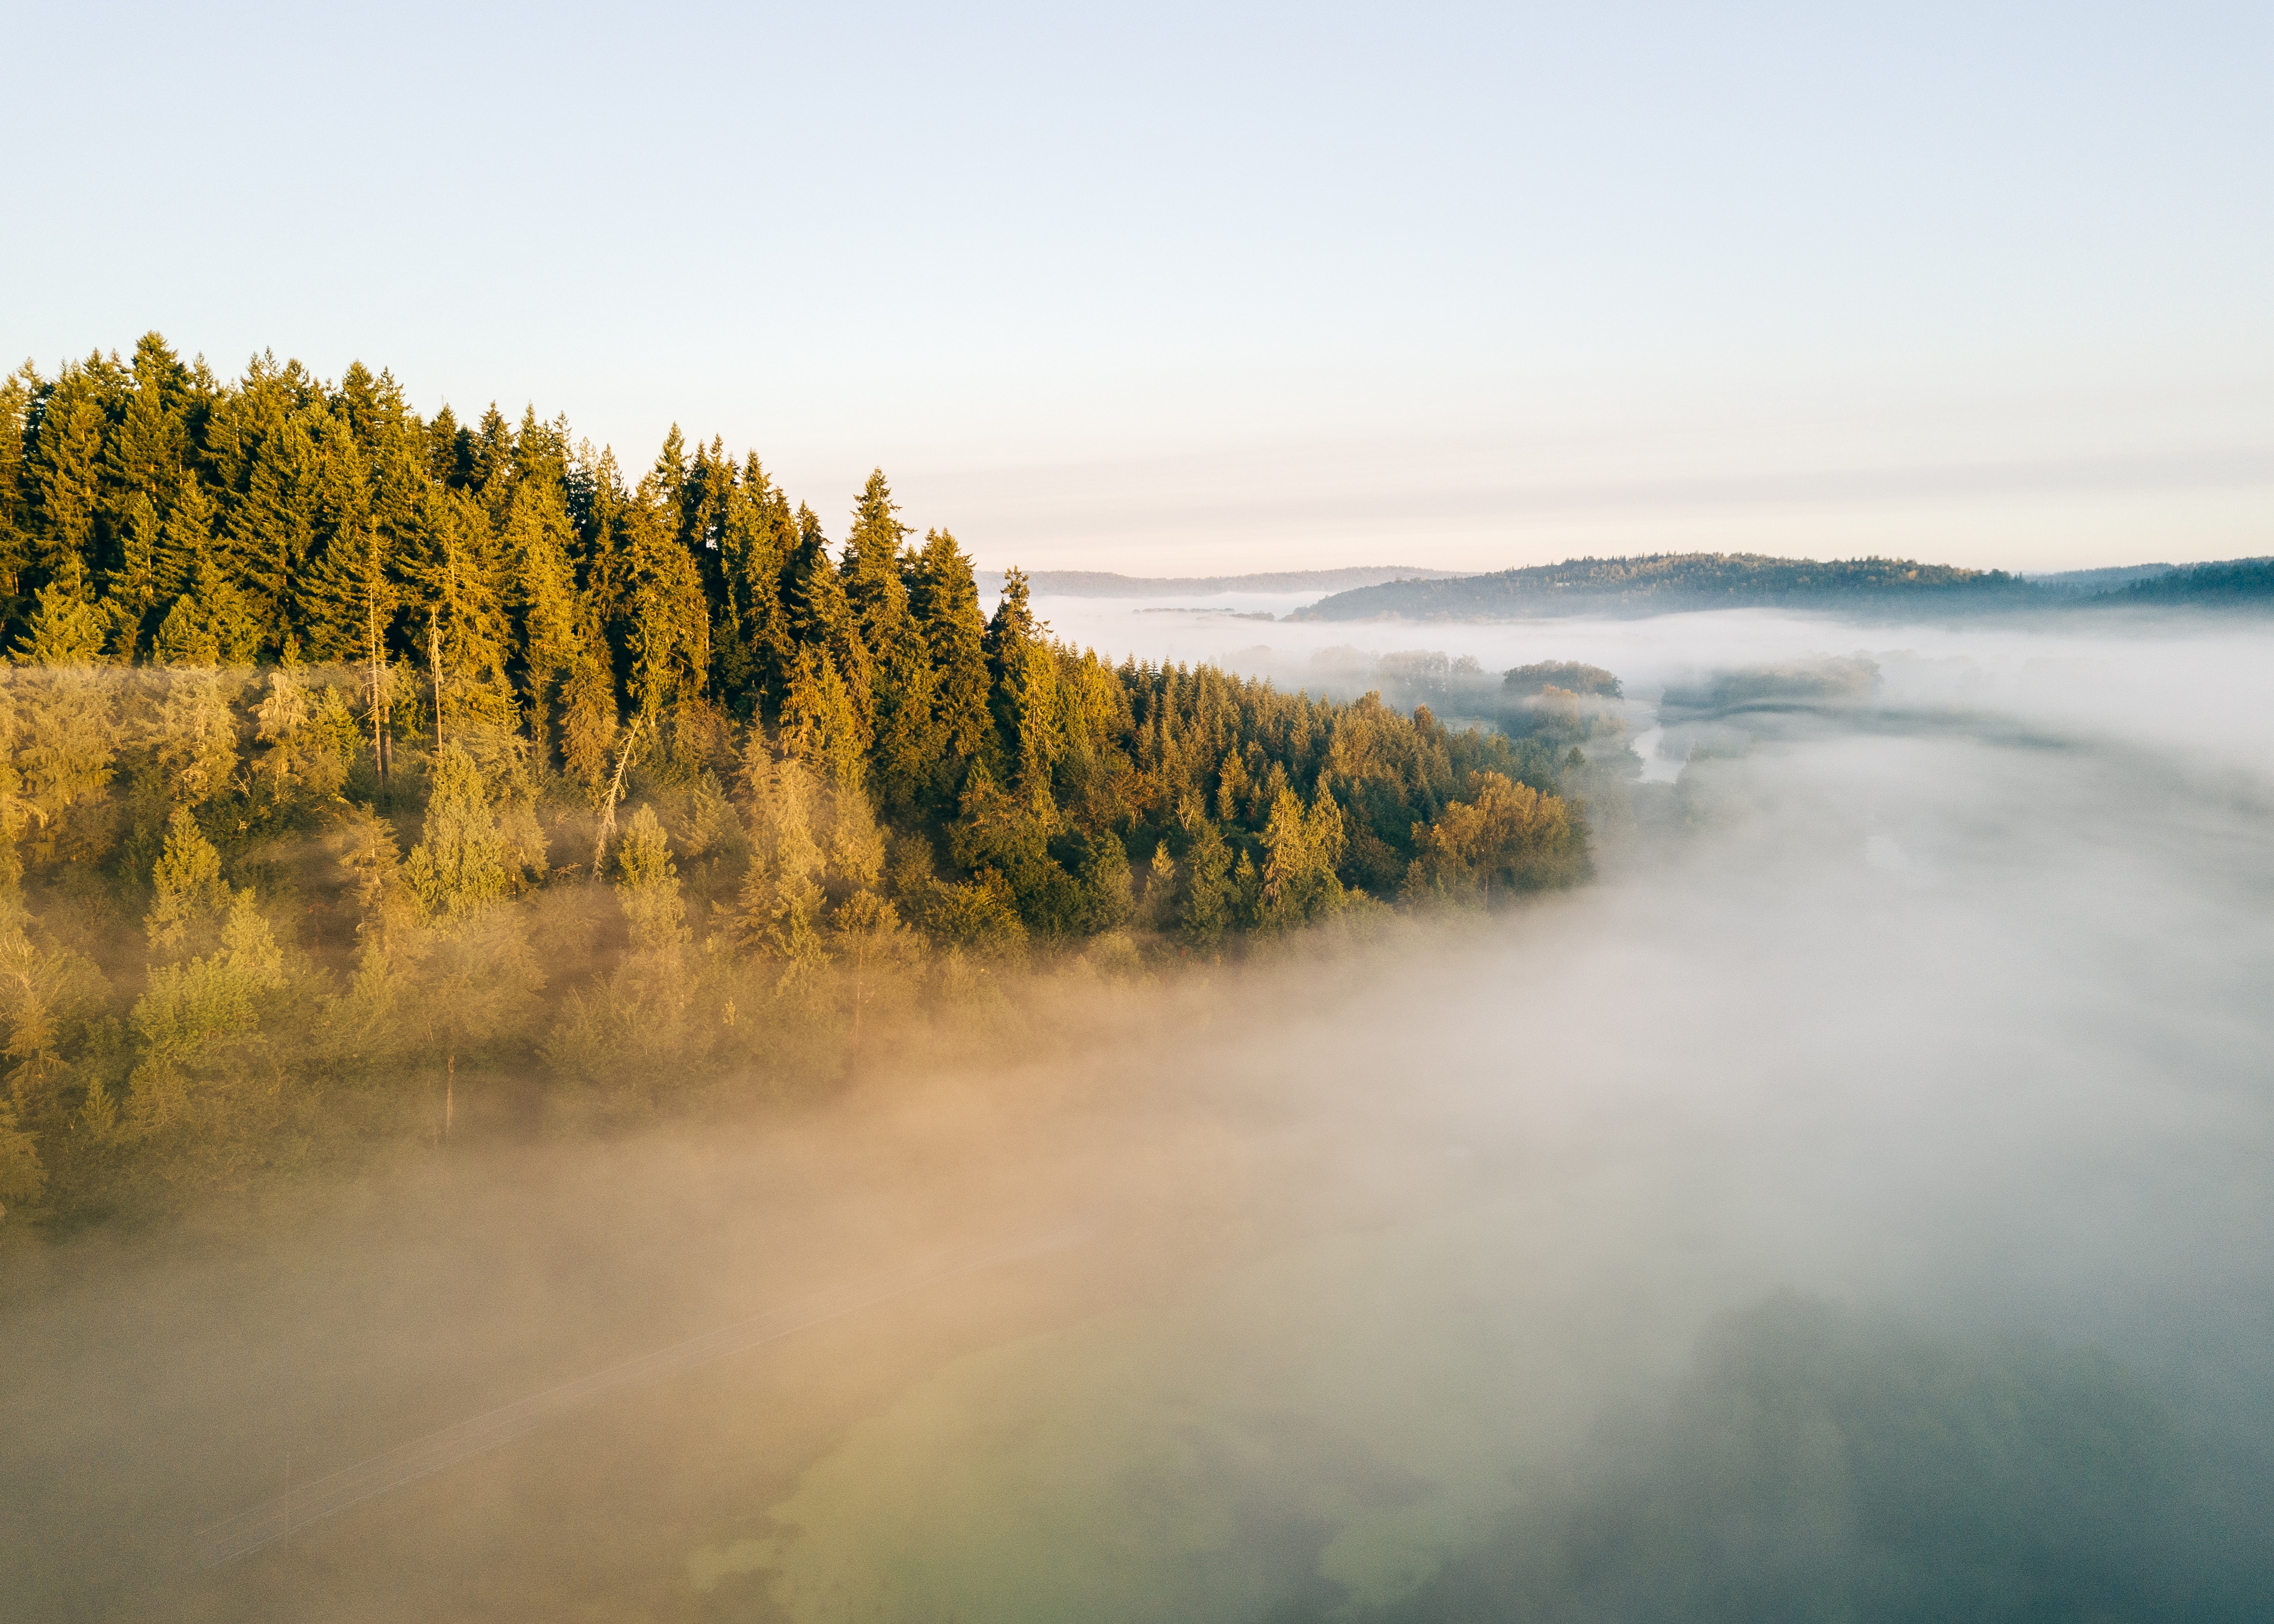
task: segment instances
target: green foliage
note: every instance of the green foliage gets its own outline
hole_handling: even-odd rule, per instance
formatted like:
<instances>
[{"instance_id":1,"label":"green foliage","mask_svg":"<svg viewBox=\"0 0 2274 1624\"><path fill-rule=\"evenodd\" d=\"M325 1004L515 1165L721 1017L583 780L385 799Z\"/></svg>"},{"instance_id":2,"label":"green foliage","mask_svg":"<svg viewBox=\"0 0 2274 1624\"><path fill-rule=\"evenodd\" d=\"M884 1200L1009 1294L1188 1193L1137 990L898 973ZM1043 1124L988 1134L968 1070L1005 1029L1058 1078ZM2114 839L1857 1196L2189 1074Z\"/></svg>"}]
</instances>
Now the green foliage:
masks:
<instances>
[{"instance_id":1,"label":"green foliage","mask_svg":"<svg viewBox=\"0 0 2274 1624\"><path fill-rule=\"evenodd\" d=\"M230 906L232 891L222 877L219 854L200 829L187 805L175 807L162 851L153 874L153 905L144 922L153 953L164 959L201 951Z\"/></svg>"},{"instance_id":2,"label":"green foliage","mask_svg":"<svg viewBox=\"0 0 2274 1624\"><path fill-rule=\"evenodd\" d=\"M1589 862L1584 826L1573 817L1568 803L1491 771L1472 774L1466 800L1451 802L1434 824L1415 826L1413 838L1417 851L1404 889L1408 899L1489 906L1497 893L1505 894L1570 884L1586 876Z\"/></svg>"},{"instance_id":3,"label":"green foliage","mask_svg":"<svg viewBox=\"0 0 2274 1624\"><path fill-rule=\"evenodd\" d=\"M41 588L37 595L37 606L15 647L14 657L19 664L50 667L81 665L94 659L102 650L109 625L101 607L71 593L64 586Z\"/></svg>"},{"instance_id":4,"label":"green foliage","mask_svg":"<svg viewBox=\"0 0 2274 1624\"><path fill-rule=\"evenodd\" d=\"M457 925L503 898L510 887L506 844L490 808L478 771L465 749L450 743L436 756L422 842L410 852L404 875L426 921L446 927Z\"/></svg>"}]
</instances>

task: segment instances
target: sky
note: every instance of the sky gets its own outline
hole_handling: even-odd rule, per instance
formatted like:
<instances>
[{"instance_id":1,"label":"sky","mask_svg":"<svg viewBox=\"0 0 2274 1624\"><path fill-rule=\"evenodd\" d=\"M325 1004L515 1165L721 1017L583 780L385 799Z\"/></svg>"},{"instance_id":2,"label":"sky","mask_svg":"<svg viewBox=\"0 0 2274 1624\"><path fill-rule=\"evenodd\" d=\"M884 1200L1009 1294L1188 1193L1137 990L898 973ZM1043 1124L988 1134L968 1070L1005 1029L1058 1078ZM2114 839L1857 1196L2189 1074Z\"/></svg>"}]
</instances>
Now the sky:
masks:
<instances>
[{"instance_id":1,"label":"sky","mask_svg":"<svg viewBox=\"0 0 2274 1624\"><path fill-rule=\"evenodd\" d=\"M229 374L264 348L334 377L354 358L391 368L422 410L533 405L643 467L669 425L756 451L835 530L870 467L884 466L911 523L951 528L983 564L1176 574L1386 563L1483 570L1588 554L1709 548L1825 557L1876 553L2026 570L2274 553L2274 99L2263 93L2274 11L2254 5L815 6L30 7L0 12L19 150L0 278L0 355L55 365L154 328Z\"/></svg>"}]
</instances>

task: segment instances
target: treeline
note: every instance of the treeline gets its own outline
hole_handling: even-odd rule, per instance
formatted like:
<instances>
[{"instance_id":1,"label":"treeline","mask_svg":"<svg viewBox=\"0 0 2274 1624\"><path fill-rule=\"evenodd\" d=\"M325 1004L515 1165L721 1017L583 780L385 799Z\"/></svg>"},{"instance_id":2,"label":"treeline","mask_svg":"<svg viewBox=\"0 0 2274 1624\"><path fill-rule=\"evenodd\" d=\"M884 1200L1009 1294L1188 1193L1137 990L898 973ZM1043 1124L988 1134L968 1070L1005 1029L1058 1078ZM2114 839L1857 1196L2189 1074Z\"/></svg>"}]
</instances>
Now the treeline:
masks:
<instances>
[{"instance_id":1,"label":"treeline","mask_svg":"<svg viewBox=\"0 0 2274 1624\"><path fill-rule=\"evenodd\" d=\"M535 1122L615 1120L711 1093L810 1087L946 1006L1002 1011L1001 966L1078 957L1085 973L1136 971L1394 902L1472 904L1583 876L1587 838L1553 743L1458 731L1367 699L1340 704L1201 669L1109 662L1051 639L1013 570L990 616L954 538L903 525L881 472L861 492L841 547L750 458L671 437L635 484L558 422L420 418L389 377L354 366L335 386L264 359L229 384L147 336L128 363L96 356L46 380L26 367L0 394L0 590L11 665L0 678L0 1004L9 1071L0 1109L0 1204L68 1217L154 1207L459 1132L467 1107Z\"/></svg>"},{"instance_id":2,"label":"treeline","mask_svg":"<svg viewBox=\"0 0 2274 1624\"><path fill-rule=\"evenodd\" d=\"M1653 614L1688 610L1764 606L1802 608L1879 605L1908 608L2006 608L2035 603L2044 596L2011 574L1879 558L1824 561L1746 554L1688 553L1606 559L1589 558L1447 580L1406 580L1343 591L1294 613L1293 619L1349 620L1390 617L1415 620L1482 620L1565 614Z\"/></svg>"},{"instance_id":3,"label":"treeline","mask_svg":"<svg viewBox=\"0 0 2274 1624\"><path fill-rule=\"evenodd\" d=\"M1898 613L1983 613L2172 605L2257 608L2274 598L2274 560L2251 559L2179 567L2161 565L2070 572L2039 577L1879 558L1823 561L1745 554L1690 553L1580 560L1457 578L1399 580L1340 591L1291 615L1294 620L1359 620L1375 619L1480 620L1580 614L1646 615L1698 610L1755 607Z\"/></svg>"},{"instance_id":4,"label":"treeline","mask_svg":"<svg viewBox=\"0 0 2274 1624\"><path fill-rule=\"evenodd\" d=\"M2255 558L2181 566L2104 593L2089 601L2099 604L2150 606L2177 605L2261 608L2274 597L2274 558Z\"/></svg>"}]
</instances>

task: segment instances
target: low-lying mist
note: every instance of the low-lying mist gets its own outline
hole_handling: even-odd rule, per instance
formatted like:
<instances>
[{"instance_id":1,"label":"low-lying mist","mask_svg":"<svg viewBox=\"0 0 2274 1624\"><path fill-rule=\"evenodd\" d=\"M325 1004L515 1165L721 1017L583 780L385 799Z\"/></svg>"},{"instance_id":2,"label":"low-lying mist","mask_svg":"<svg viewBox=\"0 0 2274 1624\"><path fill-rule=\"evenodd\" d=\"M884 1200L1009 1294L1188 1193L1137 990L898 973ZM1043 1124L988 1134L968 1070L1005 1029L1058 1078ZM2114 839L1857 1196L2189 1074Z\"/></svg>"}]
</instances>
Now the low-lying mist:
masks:
<instances>
[{"instance_id":1,"label":"low-lying mist","mask_svg":"<svg viewBox=\"0 0 2274 1624\"><path fill-rule=\"evenodd\" d=\"M2274 640L2143 626L2066 639L1731 615L1597 628L1445 628L1487 664L1577 658L1621 673L1648 771L1597 796L1598 883L1492 914L1389 920L1231 965L1110 983L1063 980L1019 1064L904 1051L826 1104L625 1139L469 1150L305 1197L262 1228L87 1235L11 1259L0 1318L0 1613L20 1619L1261 1620L2248 1618L2274 1602L2274 1232L2268 1056L2274 1053L2274 801L2262 767ZM1821 657L1868 660L1861 687L1716 677ZM430 1446L417 1471L369 1463L547 1394L546 1402Z\"/></svg>"}]
</instances>

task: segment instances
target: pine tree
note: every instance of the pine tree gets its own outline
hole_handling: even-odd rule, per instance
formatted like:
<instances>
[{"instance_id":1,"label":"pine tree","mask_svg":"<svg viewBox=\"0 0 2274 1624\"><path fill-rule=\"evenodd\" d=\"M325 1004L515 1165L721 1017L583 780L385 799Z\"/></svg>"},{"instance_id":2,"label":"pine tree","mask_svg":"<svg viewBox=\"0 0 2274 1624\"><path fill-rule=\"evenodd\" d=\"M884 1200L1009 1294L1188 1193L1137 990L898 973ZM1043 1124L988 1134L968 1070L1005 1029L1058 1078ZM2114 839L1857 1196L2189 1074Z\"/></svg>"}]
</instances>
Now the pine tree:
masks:
<instances>
[{"instance_id":1,"label":"pine tree","mask_svg":"<svg viewBox=\"0 0 2274 1624\"><path fill-rule=\"evenodd\" d=\"M933 781L944 745L933 711L934 673L929 647L910 611L902 552L908 528L902 524L880 469L872 473L858 502L842 562L846 594L857 629L873 663L870 701L877 790L881 803L890 810L905 814Z\"/></svg>"},{"instance_id":2,"label":"pine tree","mask_svg":"<svg viewBox=\"0 0 2274 1624\"><path fill-rule=\"evenodd\" d=\"M36 597L36 607L12 655L19 664L47 667L84 665L98 658L107 635L108 618L97 605L72 593L64 585L42 586Z\"/></svg>"},{"instance_id":3,"label":"pine tree","mask_svg":"<svg viewBox=\"0 0 2274 1624\"><path fill-rule=\"evenodd\" d=\"M787 752L807 765L843 795L862 794L869 741L864 719L849 685L842 678L828 651L809 646L801 650L799 664L782 711L781 741Z\"/></svg>"},{"instance_id":4,"label":"pine tree","mask_svg":"<svg viewBox=\"0 0 2274 1624\"><path fill-rule=\"evenodd\" d=\"M514 585L514 605L521 611L523 688L531 737L539 763L549 767L554 745L552 725L557 688L575 671L582 641L578 635L576 590L570 552L574 539L561 486L543 478L524 477L512 497L502 540Z\"/></svg>"},{"instance_id":5,"label":"pine tree","mask_svg":"<svg viewBox=\"0 0 2274 1624\"><path fill-rule=\"evenodd\" d=\"M97 525L102 505L102 470L107 420L104 370L100 356L66 369L35 408L36 424L29 462L36 503L34 565L38 582L74 600L93 601L100 563Z\"/></svg>"},{"instance_id":6,"label":"pine tree","mask_svg":"<svg viewBox=\"0 0 2274 1624\"><path fill-rule=\"evenodd\" d=\"M445 926L459 924L502 898L510 888L507 848L485 793L481 777L471 756L457 744L447 744L436 754L422 840L411 852L405 866L406 877L428 921Z\"/></svg>"},{"instance_id":7,"label":"pine tree","mask_svg":"<svg viewBox=\"0 0 2274 1624\"><path fill-rule=\"evenodd\" d=\"M1178 870L1165 838L1156 842L1154 856L1149 863L1141 906L1144 924L1154 931L1165 933L1175 923L1176 895Z\"/></svg>"},{"instance_id":8,"label":"pine tree","mask_svg":"<svg viewBox=\"0 0 2274 1624\"><path fill-rule=\"evenodd\" d=\"M254 769L275 802L334 795L344 786L358 742L358 726L345 695L329 684L312 693L298 673L281 667L269 673L267 695L257 710L258 740L267 746Z\"/></svg>"},{"instance_id":9,"label":"pine tree","mask_svg":"<svg viewBox=\"0 0 2274 1624\"><path fill-rule=\"evenodd\" d=\"M430 933L423 978L425 995L417 1004L431 1055L442 1063L443 1085L438 1130L446 1141L452 1132L459 1057L470 1048L493 1047L516 1036L545 980L531 954L517 914L499 905L512 888L514 855L485 794L482 778L471 755L451 742L437 752L422 840L404 863L403 875Z\"/></svg>"},{"instance_id":10,"label":"pine tree","mask_svg":"<svg viewBox=\"0 0 2274 1624\"><path fill-rule=\"evenodd\" d=\"M1232 877L1231 853L1216 823L1203 816L1195 816L1189 858L1190 879L1180 921L1185 936L1195 946L1211 950L1218 945L1233 922L1236 889Z\"/></svg>"},{"instance_id":11,"label":"pine tree","mask_svg":"<svg viewBox=\"0 0 2274 1624\"><path fill-rule=\"evenodd\" d=\"M418 651L428 658L431 680L440 683L438 700L442 738L456 736L479 748L485 757L494 756L500 740L518 726L518 714L508 669L511 642L505 560L478 504L463 494L434 490L419 503L418 537L403 561L404 577L427 611Z\"/></svg>"},{"instance_id":12,"label":"pine tree","mask_svg":"<svg viewBox=\"0 0 2274 1624\"><path fill-rule=\"evenodd\" d=\"M724 503L708 568L716 574L711 590L717 609L714 623L714 667L723 692L749 713L770 720L777 714L795 665L795 646L787 598L789 566L798 540L796 523L786 497L769 479L755 455L749 456Z\"/></svg>"},{"instance_id":13,"label":"pine tree","mask_svg":"<svg viewBox=\"0 0 2274 1624\"><path fill-rule=\"evenodd\" d=\"M960 786L967 763L983 760L999 771L999 748L989 701L992 682L972 564L948 531L932 530L910 572L910 608L928 646L934 673L933 693L938 750L931 790L939 798L951 798Z\"/></svg>"},{"instance_id":14,"label":"pine tree","mask_svg":"<svg viewBox=\"0 0 2274 1624\"><path fill-rule=\"evenodd\" d=\"M149 743L153 758L165 776L169 798L179 806L196 808L230 790L238 757L237 721L222 679L212 671L194 669L175 673L166 682L166 696L151 727Z\"/></svg>"},{"instance_id":15,"label":"pine tree","mask_svg":"<svg viewBox=\"0 0 2274 1624\"><path fill-rule=\"evenodd\" d=\"M818 929L825 904L825 857L815 831L825 792L817 778L794 756L778 760L755 728L745 756L742 781L751 855L737 906L728 920L732 936L744 946L787 960L794 969L809 968L826 957Z\"/></svg>"},{"instance_id":16,"label":"pine tree","mask_svg":"<svg viewBox=\"0 0 2274 1624\"><path fill-rule=\"evenodd\" d=\"M993 681L992 708L1002 739L1007 743L1013 782L1037 816L1054 823L1057 811L1051 777L1065 744L1059 726L1056 663L1044 639L1047 629L1031 614L1026 575L1015 568L1005 571L1004 591L983 641Z\"/></svg>"},{"instance_id":17,"label":"pine tree","mask_svg":"<svg viewBox=\"0 0 2274 1624\"><path fill-rule=\"evenodd\" d=\"M13 625L19 620L28 584L25 578L33 559L33 506L30 476L25 459L25 440L35 402L44 387L29 364L0 380L0 623Z\"/></svg>"},{"instance_id":18,"label":"pine tree","mask_svg":"<svg viewBox=\"0 0 2274 1624\"><path fill-rule=\"evenodd\" d=\"M104 453L102 485L113 550L103 586L105 602L114 621L117 647L129 658L139 649L152 612L179 588L166 578L165 520L197 482L186 466L189 441L186 415L189 373L154 331L139 341L132 365L132 388Z\"/></svg>"},{"instance_id":19,"label":"pine tree","mask_svg":"<svg viewBox=\"0 0 2274 1624\"><path fill-rule=\"evenodd\" d=\"M21 778L23 802L37 828L32 843L36 860L96 854L81 850L75 825L85 823L93 827L114 776L119 730L116 703L118 690L87 664L44 663L9 674L17 729L14 764ZM51 590L48 605L68 604Z\"/></svg>"},{"instance_id":20,"label":"pine tree","mask_svg":"<svg viewBox=\"0 0 2274 1624\"><path fill-rule=\"evenodd\" d=\"M788 608L797 660L814 651L825 654L844 685L859 715L860 731L865 742L873 722L873 661L858 627L840 573L832 560L817 517L802 506L798 512L799 537L789 564ZM794 664L787 675L794 684L798 668Z\"/></svg>"},{"instance_id":21,"label":"pine tree","mask_svg":"<svg viewBox=\"0 0 2274 1624\"><path fill-rule=\"evenodd\" d=\"M709 607L699 568L674 533L676 492L654 475L643 485L628 515L624 616L634 704L651 737L662 727L668 715L680 706L700 700L707 684L711 658ZM690 777L700 763L681 762Z\"/></svg>"},{"instance_id":22,"label":"pine tree","mask_svg":"<svg viewBox=\"0 0 2274 1624\"><path fill-rule=\"evenodd\" d=\"M615 769L620 715L607 646L596 632L589 632L575 656L562 692L564 760L569 775L583 786L592 806L599 808Z\"/></svg>"},{"instance_id":23,"label":"pine tree","mask_svg":"<svg viewBox=\"0 0 2274 1624\"><path fill-rule=\"evenodd\" d=\"M139 1055L130 1079L127 1119L133 1132L146 1136L176 1125L194 1125L211 1137L227 1132L229 1118L243 1109L245 1086L264 1048L260 1018L264 996L282 990L288 983L282 955L249 891L233 898L216 951L207 956L154 967L130 1019Z\"/></svg>"},{"instance_id":24,"label":"pine tree","mask_svg":"<svg viewBox=\"0 0 2274 1624\"><path fill-rule=\"evenodd\" d=\"M1342 853L1343 828L1338 807L1322 787L1307 811L1291 788L1277 788L1261 838L1268 856L1262 873L1257 925L1266 930L1289 930L1338 911L1345 905L1346 895L1334 870Z\"/></svg>"},{"instance_id":25,"label":"pine tree","mask_svg":"<svg viewBox=\"0 0 2274 1624\"><path fill-rule=\"evenodd\" d=\"M206 951L232 902L232 891L221 876L219 856L186 805L177 805L172 813L162 851L153 872L154 902L144 921L154 960L168 962Z\"/></svg>"},{"instance_id":26,"label":"pine tree","mask_svg":"<svg viewBox=\"0 0 2274 1624\"><path fill-rule=\"evenodd\" d=\"M176 599L159 625L152 642L152 652L158 660L175 665L243 667L253 664L272 624L257 603L248 598L209 554L197 560L186 590Z\"/></svg>"}]
</instances>

